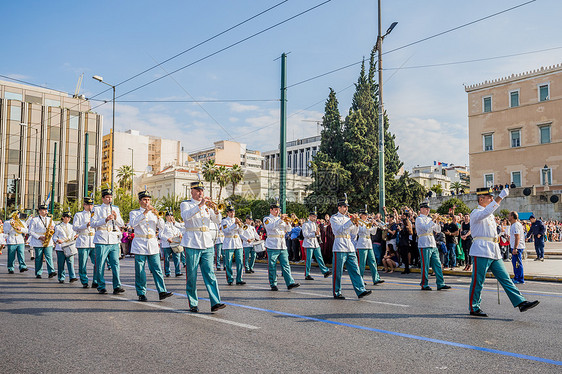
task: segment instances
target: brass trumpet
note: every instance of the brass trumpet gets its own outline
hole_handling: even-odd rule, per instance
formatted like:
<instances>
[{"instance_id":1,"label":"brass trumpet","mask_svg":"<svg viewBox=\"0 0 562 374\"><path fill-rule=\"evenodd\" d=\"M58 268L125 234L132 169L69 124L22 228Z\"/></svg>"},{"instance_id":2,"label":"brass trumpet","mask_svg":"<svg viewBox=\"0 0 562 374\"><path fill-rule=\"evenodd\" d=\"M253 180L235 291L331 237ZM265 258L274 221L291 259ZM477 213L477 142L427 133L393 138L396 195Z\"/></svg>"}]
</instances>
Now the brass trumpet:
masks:
<instances>
[{"instance_id":1,"label":"brass trumpet","mask_svg":"<svg viewBox=\"0 0 562 374\"><path fill-rule=\"evenodd\" d=\"M205 203L206 206L216 211L223 211L226 207L224 203L218 203L218 204L210 200L207 200Z\"/></svg>"}]
</instances>

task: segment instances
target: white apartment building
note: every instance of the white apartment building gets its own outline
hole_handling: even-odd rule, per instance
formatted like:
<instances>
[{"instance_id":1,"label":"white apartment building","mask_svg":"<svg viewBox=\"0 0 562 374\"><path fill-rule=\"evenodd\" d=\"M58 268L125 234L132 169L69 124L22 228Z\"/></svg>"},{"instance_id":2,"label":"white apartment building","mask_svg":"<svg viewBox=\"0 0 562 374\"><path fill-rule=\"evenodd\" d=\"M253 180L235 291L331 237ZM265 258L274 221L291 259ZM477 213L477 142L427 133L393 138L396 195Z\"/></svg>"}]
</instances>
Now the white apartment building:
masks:
<instances>
[{"instance_id":1,"label":"white apartment building","mask_svg":"<svg viewBox=\"0 0 562 374\"><path fill-rule=\"evenodd\" d=\"M427 166L417 166L413 168L410 177L415 180L428 190L435 185L441 185L443 191L443 195L450 195L451 178L448 175L447 177L445 168L441 165L431 165Z\"/></svg>"}]
</instances>

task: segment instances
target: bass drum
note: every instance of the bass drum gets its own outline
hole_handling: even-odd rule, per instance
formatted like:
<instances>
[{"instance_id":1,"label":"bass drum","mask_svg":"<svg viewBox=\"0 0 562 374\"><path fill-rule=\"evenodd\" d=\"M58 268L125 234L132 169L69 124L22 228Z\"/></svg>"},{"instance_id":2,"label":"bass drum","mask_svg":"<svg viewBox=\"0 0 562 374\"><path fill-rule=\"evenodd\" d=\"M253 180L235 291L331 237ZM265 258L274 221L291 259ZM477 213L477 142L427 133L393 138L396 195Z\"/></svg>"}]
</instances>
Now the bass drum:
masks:
<instances>
[{"instance_id":1,"label":"bass drum","mask_svg":"<svg viewBox=\"0 0 562 374\"><path fill-rule=\"evenodd\" d=\"M265 252L266 248L265 250L264 242L263 241L259 241L254 244L254 251L257 253Z\"/></svg>"}]
</instances>

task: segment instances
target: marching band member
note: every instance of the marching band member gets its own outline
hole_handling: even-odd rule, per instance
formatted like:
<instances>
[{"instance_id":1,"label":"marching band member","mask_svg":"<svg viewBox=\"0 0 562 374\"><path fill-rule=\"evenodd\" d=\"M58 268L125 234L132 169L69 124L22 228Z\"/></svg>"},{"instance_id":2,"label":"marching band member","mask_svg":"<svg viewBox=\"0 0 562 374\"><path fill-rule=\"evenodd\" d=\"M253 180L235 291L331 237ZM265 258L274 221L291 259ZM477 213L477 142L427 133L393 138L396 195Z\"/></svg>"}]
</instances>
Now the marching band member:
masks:
<instances>
[{"instance_id":1,"label":"marching band member","mask_svg":"<svg viewBox=\"0 0 562 374\"><path fill-rule=\"evenodd\" d=\"M374 224L369 228L364 224L360 224L358 227L357 242L356 246L359 257L359 270L361 277L364 277L364 273L367 265L369 266L373 282L373 285L385 282L381 280L378 272L376 259L373 249L373 244L371 239L371 235L376 235L377 228ZM360 218L363 222L367 222L368 212L365 210L360 212Z\"/></svg>"},{"instance_id":2,"label":"marching band member","mask_svg":"<svg viewBox=\"0 0 562 374\"><path fill-rule=\"evenodd\" d=\"M89 280L87 274L87 262L89 257L91 262L95 267L95 247L93 239L94 239L95 232L91 225L91 220L93 216L93 206L94 200L90 197L85 197L83 205L84 210L75 214L73 221L73 228L78 234L76 245L78 251L79 275L80 280L84 288L88 288L89 284ZM97 288L97 284L94 272L94 279L92 283L92 288Z\"/></svg>"},{"instance_id":3,"label":"marching band member","mask_svg":"<svg viewBox=\"0 0 562 374\"><path fill-rule=\"evenodd\" d=\"M131 253L134 254L135 262L135 287L139 301L143 302L147 301L146 292L146 280L145 263L148 262L148 267L152 274L159 296L159 300L163 300L173 295L172 293L167 291L164 281L161 268L158 241L156 235L157 228L164 229L164 221L158 214L155 208L151 207L151 196L149 192L145 190L138 193L139 202L140 208L129 212L129 225L134 229L135 235L131 244Z\"/></svg>"},{"instance_id":4,"label":"marching band member","mask_svg":"<svg viewBox=\"0 0 562 374\"><path fill-rule=\"evenodd\" d=\"M201 181L191 182L191 191L192 199L182 202L180 206L182 217L184 221L186 231L182 239L182 243L186 258L186 291L190 311L195 313L199 311L198 306L198 301L196 284L197 280L197 268L200 266L203 279L207 289L211 303L211 311L214 312L227 306L221 302L218 286L213 267L214 251L214 242L209 230L210 222L220 223L221 217L220 212L210 209L206 204L210 199L203 196L204 186Z\"/></svg>"},{"instance_id":5,"label":"marching band member","mask_svg":"<svg viewBox=\"0 0 562 374\"><path fill-rule=\"evenodd\" d=\"M218 225L211 220L211 224L210 228L213 235L214 240L215 258L215 262L216 270L219 271L225 268L224 263L224 253L223 249L224 235L219 225ZM222 267L221 265L222 262Z\"/></svg>"},{"instance_id":6,"label":"marching band member","mask_svg":"<svg viewBox=\"0 0 562 374\"><path fill-rule=\"evenodd\" d=\"M415 221L415 226L418 237L418 246L420 251L421 263L421 283L420 281L421 290L426 291L430 291L432 290L428 283L429 267L431 266L435 273L437 288L439 290L450 289L451 287L445 284L442 269L441 263L439 259L439 255L434 236L434 231L440 231L440 226L429 217L430 208L427 202L423 202L420 206L420 214Z\"/></svg>"},{"instance_id":7,"label":"marching band member","mask_svg":"<svg viewBox=\"0 0 562 374\"><path fill-rule=\"evenodd\" d=\"M75 240L78 236L70 223L72 216L71 212L64 212L62 215L62 222L55 226L55 231L53 235L53 241L56 243L55 250L57 257L57 266L59 283L64 283L66 275L64 269L66 263L70 283L77 281L74 268L74 255L67 257L64 252L62 245L63 243Z\"/></svg>"},{"instance_id":8,"label":"marching band member","mask_svg":"<svg viewBox=\"0 0 562 374\"><path fill-rule=\"evenodd\" d=\"M28 232L27 226L24 221L20 220L26 218L24 214L15 211L10 220L5 221L3 225L3 234L0 235L5 235L8 254L8 260L7 265L9 274L14 274L14 264L16 256L19 264L19 271L24 272L28 270L25 261L25 255L24 251L25 247L23 234L27 234Z\"/></svg>"},{"instance_id":9,"label":"marching band member","mask_svg":"<svg viewBox=\"0 0 562 374\"><path fill-rule=\"evenodd\" d=\"M226 276L228 285L232 285L233 281L232 264L232 258L234 254L236 264L236 285L243 285L247 283L242 280L243 266L243 247L240 235L243 230L241 221L235 217L235 208L232 206L227 206L227 217L223 218L221 225L221 229L224 234L223 250L225 258L224 263L226 271Z\"/></svg>"},{"instance_id":10,"label":"marching band member","mask_svg":"<svg viewBox=\"0 0 562 374\"><path fill-rule=\"evenodd\" d=\"M54 244L51 236L54 234L54 227L52 217L47 216L47 211L48 209L46 204L41 204L38 208L38 216L31 218L28 226L29 234L31 238L30 242L30 246L34 248L35 260L35 270L36 278L41 278L43 263L43 256L44 254L49 278L52 278L57 275L54 268L53 263L52 252Z\"/></svg>"},{"instance_id":11,"label":"marching band member","mask_svg":"<svg viewBox=\"0 0 562 374\"><path fill-rule=\"evenodd\" d=\"M291 230L291 225L279 217L280 209L278 203L270 204L270 215L264 218L264 226L267 232L267 236L265 244L268 257L268 273L269 283L272 291L278 291L277 283L276 262L279 259L283 277L287 287L290 290L301 285L295 282L291 274L291 270L288 258L288 254L285 239L285 233ZM284 219L287 216L283 215Z\"/></svg>"},{"instance_id":12,"label":"marching band member","mask_svg":"<svg viewBox=\"0 0 562 374\"><path fill-rule=\"evenodd\" d=\"M372 293L372 290L366 290L363 279L359 272L357 258L351 237L355 233L357 232L357 228L347 214L349 205L347 199L337 201L338 213L334 215L330 218L331 227L335 236L333 247L333 295L335 299L345 299L341 292L341 280L344 264L345 264L356 294L358 298L362 298Z\"/></svg>"},{"instance_id":13,"label":"marching band member","mask_svg":"<svg viewBox=\"0 0 562 374\"><path fill-rule=\"evenodd\" d=\"M310 276L310 271L312 260L312 254L315 257L321 271L325 278L329 277L332 273L325 265L317 238L320 234L318 225L317 224L317 213L315 209L313 212L310 212L307 222L303 223L302 228L302 233L304 238L303 243L303 247L306 248L306 255L305 278L307 280L315 280Z\"/></svg>"},{"instance_id":14,"label":"marching band member","mask_svg":"<svg viewBox=\"0 0 562 374\"><path fill-rule=\"evenodd\" d=\"M509 195L509 190L506 188L501 191L498 196L494 199L490 188L477 188L478 206L470 215L471 231L473 238L473 243L470 250L470 255L473 256L473 267L472 278L469 293L469 303L470 315L481 317L487 317L487 314L482 311L480 307L481 301L481 294L487 271L490 270L501 285L508 296L513 306L518 308L523 312L536 306L540 303L537 300L530 302L525 299L514 284L504 267L501 254L498 243L498 236L495 219L493 214L498 208L502 199Z\"/></svg>"},{"instance_id":15,"label":"marching band member","mask_svg":"<svg viewBox=\"0 0 562 374\"><path fill-rule=\"evenodd\" d=\"M94 208L94 214L90 226L96 230L94 238L95 250L94 282L96 280L98 293L103 294L107 293L104 275L104 264L107 259L112 271L112 278L113 294L119 294L126 291L121 287L119 264L120 250L120 234L119 227L125 226L118 207L112 205L113 198L111 189L108 188L101 191L102 199L102 204Z\"/></svg>"},{"instance_id":16,"label":"marching band member","mask_svg":"<svg viewBox=\"0 0 562 374\"><path fill-rule=\"evenodd\" d=\"M260 240L260 238L253 224L252 217L251 215L247 215L245 225L246 227L241 233L242 244L244 249L244 257L245 273L254 273L254 266L256 257L256 253L252 244Z\"/></svg>"},{"instance_id":17,"label":"marching band member","mask_svg":"<svg viewBox=\"0 0 562 374\"><path fill-rule=\"evenodd\" d=\"M175 276L178 277L183 275L181 272L181 252L176 253L172 250L171 245L173 238L182 237L181 231L175 224L173 213L167 210L165 214L166 221L163 227L159 231L159 235L164 258L164 268L165 276L169 277L171 273L170 264L170 256L172 257L175 269Z\"/></svg>"}]
</instances>

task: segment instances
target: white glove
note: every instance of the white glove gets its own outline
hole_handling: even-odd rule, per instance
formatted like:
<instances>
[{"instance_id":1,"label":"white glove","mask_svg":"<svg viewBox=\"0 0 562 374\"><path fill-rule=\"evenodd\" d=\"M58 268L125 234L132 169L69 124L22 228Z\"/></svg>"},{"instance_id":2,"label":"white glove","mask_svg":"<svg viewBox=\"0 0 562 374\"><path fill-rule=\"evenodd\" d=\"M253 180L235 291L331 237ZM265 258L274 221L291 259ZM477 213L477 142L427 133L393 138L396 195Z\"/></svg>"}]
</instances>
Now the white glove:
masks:
<instances>
[{"instance_id":1,"label":"white glove","mask_svg":"<svg viewBox=\"0 0 562 374\"><path fill-rule=\"evenodd\" d=\"M508 188L504 188L503 191L502 189L499 195L500 198L503 199L509 195L509 190Z\"/></svg>"}]
</instances>

